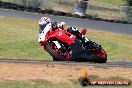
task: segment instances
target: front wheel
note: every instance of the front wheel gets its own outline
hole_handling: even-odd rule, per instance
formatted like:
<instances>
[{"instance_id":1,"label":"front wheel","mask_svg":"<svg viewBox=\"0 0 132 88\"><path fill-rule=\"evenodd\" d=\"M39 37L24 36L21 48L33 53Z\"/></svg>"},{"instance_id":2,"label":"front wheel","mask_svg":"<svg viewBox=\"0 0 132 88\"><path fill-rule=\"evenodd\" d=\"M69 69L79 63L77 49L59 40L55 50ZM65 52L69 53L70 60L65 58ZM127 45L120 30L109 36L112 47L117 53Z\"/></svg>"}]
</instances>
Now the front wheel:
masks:
<instances>
[{"instance_id":1,"label":"front wheel","mask_svg":"<svg viewBox=\"0 0 132 88\"><path fill-rule=\"evenodd\" d=\"M66 51L64 52L60 52L62 51L58 50L54 42L50 41L52 42L48 42L46 46L47 50L48 53L52 56L54 61L70 61L71 60L71 56L70 52Z\"/></svg>"}]
</instances>

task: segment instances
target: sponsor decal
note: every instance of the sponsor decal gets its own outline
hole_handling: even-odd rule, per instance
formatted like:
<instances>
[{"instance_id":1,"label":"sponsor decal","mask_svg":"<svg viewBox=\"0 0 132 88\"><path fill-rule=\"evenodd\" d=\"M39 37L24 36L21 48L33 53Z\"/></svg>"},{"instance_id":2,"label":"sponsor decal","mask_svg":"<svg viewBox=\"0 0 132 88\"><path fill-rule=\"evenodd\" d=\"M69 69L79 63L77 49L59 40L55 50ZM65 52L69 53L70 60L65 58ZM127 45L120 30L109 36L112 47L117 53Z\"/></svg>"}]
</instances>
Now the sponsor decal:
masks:
<instances>
[{"instance_id":1,"label":"sponsor decal","mask_svg":"<svg viewBox=\"0 0 132 88\"><path fill-rule=\"evenodd\" d=\"M95 85L118 85L118 86L122 85L120 86L125 85L131 85L131 81L129 80L124 80L126 79L122 80L106 80L108 79L102 80L91 80L89 79L89 75L87 71L84 71L83 67L82 69L82 75L79 79L79 81L82 86Z\"/></svg>"}]
</instances>

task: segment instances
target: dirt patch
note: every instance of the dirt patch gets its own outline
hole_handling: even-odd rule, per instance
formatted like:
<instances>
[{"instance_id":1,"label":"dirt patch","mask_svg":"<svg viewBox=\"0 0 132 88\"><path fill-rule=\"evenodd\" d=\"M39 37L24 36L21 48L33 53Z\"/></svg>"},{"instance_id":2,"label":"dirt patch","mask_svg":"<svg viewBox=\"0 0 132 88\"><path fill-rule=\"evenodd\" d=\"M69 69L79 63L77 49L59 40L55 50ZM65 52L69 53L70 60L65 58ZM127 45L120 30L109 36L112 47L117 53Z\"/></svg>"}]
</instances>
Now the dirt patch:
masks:
<instances>
[{"instance_id":1,"label":"dirt patch","mask_svg":"<svg viewBox=\"0 0 132 88\"><path fill-rule=\"evenodd\" d=\"M80 66L64 65L60 65L54 64L56 65L38 64L28 64L18 63L20 64L12 63L6 63L0 62L0 80L3 81L9 80L12 81L24 81L41 80L45 80L49 81L53 83L71 83L71 81L76 80L81 76L81 71L82 67L91 75L98 75L100 77L104 78L117 76L125 78L130 79L132 80L132 68L113 67L103 68L99 68L92 66Z\"/></svg>"}]
</instances>

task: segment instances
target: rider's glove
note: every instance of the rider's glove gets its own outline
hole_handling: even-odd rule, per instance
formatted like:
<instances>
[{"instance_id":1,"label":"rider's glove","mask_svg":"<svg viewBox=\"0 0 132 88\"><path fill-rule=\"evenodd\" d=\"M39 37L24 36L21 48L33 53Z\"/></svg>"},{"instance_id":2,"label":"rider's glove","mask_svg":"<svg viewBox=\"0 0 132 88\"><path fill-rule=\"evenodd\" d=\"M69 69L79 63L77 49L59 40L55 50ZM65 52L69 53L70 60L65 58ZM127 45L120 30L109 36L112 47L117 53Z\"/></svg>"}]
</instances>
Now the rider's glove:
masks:
<instances>
[{"instance_id":1,"label":"rider's glove","mask_svg":"<svg viewBox=\"0 0 132 88\"><path fill-rule=\"evenodd\" d=\"M61 22L56 25L59 27L59 28L64 27L65 23L66 22Z\"/></svg>"},{"instance_id":2,"label":"rider's glove","mask_svg":"<svg viewBox=\"0 0 132 88\"><path fill-rule=\"evenodd\" d=\"M57 23L58 22L54 22L53 24L52 22L52 29L55 30L58 28Z\"/></svg>"}]
</instances>

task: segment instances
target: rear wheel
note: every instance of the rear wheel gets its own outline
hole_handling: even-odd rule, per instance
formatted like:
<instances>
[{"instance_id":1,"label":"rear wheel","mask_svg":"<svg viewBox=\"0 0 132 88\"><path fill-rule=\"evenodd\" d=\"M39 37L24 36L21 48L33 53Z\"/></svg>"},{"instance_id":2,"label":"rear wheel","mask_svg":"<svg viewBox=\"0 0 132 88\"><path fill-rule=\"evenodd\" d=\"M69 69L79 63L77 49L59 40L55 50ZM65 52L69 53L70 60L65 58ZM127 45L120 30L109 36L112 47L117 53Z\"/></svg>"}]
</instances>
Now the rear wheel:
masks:
<instances>
[{"instance_id":1,"label":"rear wheel","mask_svg":"<svg viewBox=\"0 0 132 88\"><path fill-rule=\"evenodd\" d=\"M52 42L48 42L46 46L47 50L48 53L52 56L54 61L70 61L71 60L71 56L70 52L67 51L63 52L57 49L57 48L54 42L50 41Z\"/></svg>"}]
</instances>

